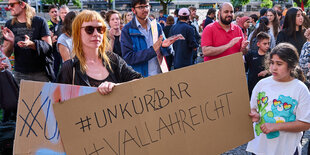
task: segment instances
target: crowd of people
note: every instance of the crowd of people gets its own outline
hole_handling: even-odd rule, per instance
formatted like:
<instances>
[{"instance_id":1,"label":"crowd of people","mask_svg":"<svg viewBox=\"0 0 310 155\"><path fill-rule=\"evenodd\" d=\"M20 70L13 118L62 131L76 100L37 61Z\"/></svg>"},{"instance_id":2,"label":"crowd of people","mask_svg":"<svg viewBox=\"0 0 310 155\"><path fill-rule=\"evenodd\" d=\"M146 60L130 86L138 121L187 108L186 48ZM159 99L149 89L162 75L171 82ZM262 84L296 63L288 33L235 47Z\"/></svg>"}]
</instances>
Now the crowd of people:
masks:
<instances>
[{"instance_id":1,"label":"crowd of people","mask_svg":"<svg viewBox=\"0 0 310 155\"><path fill-rule=\"evenodd\" d=\"M257 154L297 154L301 152L299 143L303 132L310 128L310 95L309 91L310 81L310 38L309 19L302 9L293 7L285 10L277 5L271 9L261 9L259 15L253 14L246 16L244 12L236 12L234 17L234 7L228 2L221 4L218 10L212 8L208 10L205 20L199 25L195 7L176 9L173 16L165 16L163 11L159 11L159 17L150 14L150 4L148 0L132 0L130 12L121 13L116 10L103 11L99 12L87 10L79 12L72 11L65 5L59 8L55 5L50 5L48 9L50 20L37 16L27 0L9 0L8 7L13 18L7 21L2 32L4 41L3 46L3 53L0 51L0 72L10 78L4 87L0 86L1 107L4 111L5 120L16 117L17 97L18 88L21 80L27 80L47 82L48 81L67 84L97 87L99 92L104 95L112 92L114 87L121 83L156 75L164 72L161 66L161 61L167 61L168 70L178 69L195 64L198 56L202 56L205 61L210 61L221 57L240 52L243 54L251 108L250 116L254 124L255 139L249 142L247 151ZM2 101L8 90L12 91L14 100ZM6 57L15 56L14 70L11 74L10 63ZM3 107L4 102L16 105ZM0 148L1 151L10 149ZM163 55L167 59L162 59Z\"/></svg>"}]
</instances>

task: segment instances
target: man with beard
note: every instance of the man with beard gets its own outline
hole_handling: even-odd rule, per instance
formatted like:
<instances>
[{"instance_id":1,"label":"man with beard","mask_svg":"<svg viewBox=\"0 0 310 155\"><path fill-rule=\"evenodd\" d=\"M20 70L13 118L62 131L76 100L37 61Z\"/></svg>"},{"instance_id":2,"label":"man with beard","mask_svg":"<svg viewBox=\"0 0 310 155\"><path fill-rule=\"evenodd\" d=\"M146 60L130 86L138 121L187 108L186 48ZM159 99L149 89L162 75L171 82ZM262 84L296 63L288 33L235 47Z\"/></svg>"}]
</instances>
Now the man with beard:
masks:
<instances>
[{"instance_id":1,"label":"man with beard","mask_svg":"<svg viewBox=\"0 0 310 155\"><path fill-rule=\"evenodd\" d=\"M163 35L162 27L157 23L158 38L157 42L153 41L153 36L151 28L151 20L149 19L149 15L150 9L149 0L132 0L132 11L135 15L133 19L127 24L126 24L122 30L121 37L121 49L123 58L129 65L133 67L134 70L140 73L145 77L155 75L161 73L161 70L157 59L157 55L162 55L166 56L170 54L172 49L170 45L175 42L176 39L169 39L163 40Z\"/></svg>"},{"instance_id":2,"label":"man with beard","mask_svg":"<svg viewBox=\"0 0 310 155\"><path fill-rule=\"evenodd\" d=\"M52 69L53 62L52 49L52 43L49 30L48 25L44 18L36 16L33 10L26 0L8 0L8 7L13 17L13 19L6 21L5 27L2 31L4 38L4 52L7 57L10 57L13 52L15 56L15 67L14 76L19 84L22 79L26 80L41 81L48 82L46 81L51 81L55 78L54 73Z\"/></svg>"},{"instance_id":3,"label":"man with beard","mask_svg":"<svg viewBox=\"0 0 310 155\"><path fill-rule=\"evenodd\" d=\"M231 23L233 18L233 7L231 3L225 2L220 6L219 11L219 21L217 21L213 23L208 25L204 30L202 34L202 38L201 42L202 50L204 57L204 61L206 61L214 59L232 54L239 52L241 52L246 53L247 49L246 48L248 44L248 40L247 42L243 37L243 34L241 29L236 25Z\"/></svg>"}]
</instances>

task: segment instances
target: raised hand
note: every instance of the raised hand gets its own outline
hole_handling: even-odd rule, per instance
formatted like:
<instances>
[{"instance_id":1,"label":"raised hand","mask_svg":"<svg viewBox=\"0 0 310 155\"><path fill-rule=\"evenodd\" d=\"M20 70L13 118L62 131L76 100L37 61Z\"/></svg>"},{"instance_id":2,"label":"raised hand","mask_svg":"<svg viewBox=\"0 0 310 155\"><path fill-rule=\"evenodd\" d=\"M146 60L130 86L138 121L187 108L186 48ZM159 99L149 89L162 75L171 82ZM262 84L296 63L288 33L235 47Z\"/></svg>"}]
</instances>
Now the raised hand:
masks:
<instances>
[{"instance_id":1,"label":"raised hand","mask_svg":"<svg viewBox=\"0 0 310 155\"><path fill-rule=\"evenodd\" d=\"M236 37L232 39L229 43L229 48L233 46L237 43L239 42L239 40L243 37Z\"/></svg>"},{"instance_id":2,"label":"raised hand","mask_svg":"<svg viewBox=\"0 0 310 155\"><path fill-rule=\"evenodd\" d=\"M249 43L249 41L244 39L242 42L241 47L241 49L245 49L248 45Z\"/></svg>"},{"instance_id":3,"label":"raised hand","mask_svg":"<svg viewBox=\"0 0 310 155\"><path fill-rule=\"evenodd\" d=\"M1 62L7 58L0 58L0 71L2 71L7 68L8 68L8 64Z\"/></svg>"},{"instance_id":4,"label":"raised hand","mask_svg":"<svg viewBox=\"0 0 310 155\"><path fill-rule=\"evenodd\" d=\"M12 43L14 43L15 37L12 31L6 27L2 30L2 34L6 40Z\"/></svg>"},{"instance_id":5,"label":"raised hand","mask_svg":"<svg viewBox=\"0 0 310 155\"><path fill-rule=\"evenodd\" d=\"M115 34L116 33L114 28L110 28L109 33L109 39L113 39L114 41L115 37L114 38Z\"/></svg>"},{"instance_id":6,"label":"raised hand","mask_svg":"<svg viewBox=\"0 0 310 155\"><path fill-rule=\"evenodd\" d=\"M310 28L308 28L308 30L307 28L304 34L304 35L307 39L309 42L310 38Z\"/></svg>"},{"instance_id":7,"label":"raised hand","mask_svg":"<svg viewBox=\"0 0 310 155\"><path fill-rule=\"evenodd\" d=\"M165 39L162 44L162 47L167 47L174 43L176 40L180 39L180 37L176 37L172 39Z\"/></svg>"},{"instance_id":8,"label":"raised hand","mask_svg":"<svg viewBox=\"0 0 310 155\"><path fill-rule=\"evenodd\" d=\"M28 35L25 35L25 39L26 40L17 42L17 45L22 48L29 47L33 45L35 43L31 41Z\"/></svg>"}]
</instances>

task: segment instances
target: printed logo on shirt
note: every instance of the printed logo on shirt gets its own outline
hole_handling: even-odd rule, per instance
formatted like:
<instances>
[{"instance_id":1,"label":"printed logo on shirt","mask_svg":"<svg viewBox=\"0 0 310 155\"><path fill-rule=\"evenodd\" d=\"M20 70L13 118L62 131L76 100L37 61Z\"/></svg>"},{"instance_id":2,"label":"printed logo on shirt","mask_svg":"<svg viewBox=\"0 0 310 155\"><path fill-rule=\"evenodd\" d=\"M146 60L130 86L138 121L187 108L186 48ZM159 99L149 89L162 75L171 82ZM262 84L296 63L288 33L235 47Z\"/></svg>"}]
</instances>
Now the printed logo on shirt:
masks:
<instances>
[{"instance_id":1,"label":"printed logo on shirt","mask_svg":"<svg viewBox=\"0 0 310 155\"><path fill-rule=\"evenodd\" d=\"M265 123L275 123L292 122L296 120L296 115L294 114L294 110L298 103L295 99L293 99L289 96L280 95L277 99L269 100L269 99L265 92L259 92L257 98L258 111L260 115L261 119L255 126L255 132L258 137L261 133L263 133L261 129L261 125ZM270 139L276 138L280 136L280 132L279 131L275 131L267 134L267 138ZM267 111L267 107L271 107L269 111Z\"/></svg>"},{"instance_id":2,"label":"printed logo on shirt","mask_svg":"<svg viewBox=\"0 0 310 155\"><path fill-rule=\"evenodd\" d=\"M12 32L14 33L15 37L15 42L22 41L26 40L25 39L25 35L28 35L31 41L33 37L34 28L29 29L26 27L15 27L17 28L12 28Z\"/></svg>"}]
</instances>

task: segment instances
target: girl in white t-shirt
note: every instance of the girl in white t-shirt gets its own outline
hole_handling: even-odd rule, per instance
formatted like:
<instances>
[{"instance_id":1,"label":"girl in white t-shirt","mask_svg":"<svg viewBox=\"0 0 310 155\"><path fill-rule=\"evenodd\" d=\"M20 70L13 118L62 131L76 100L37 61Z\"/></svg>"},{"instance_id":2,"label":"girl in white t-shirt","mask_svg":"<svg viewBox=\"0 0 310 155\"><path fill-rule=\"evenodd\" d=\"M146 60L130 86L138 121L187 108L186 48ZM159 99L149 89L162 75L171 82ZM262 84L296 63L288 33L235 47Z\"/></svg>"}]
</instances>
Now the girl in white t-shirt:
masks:
<instances>
[{"instance_id":1,"label":"girl in white t-shirt","mask_svg":"<svg viewBox=\"0 0 310 155\"><path fill-rule=\"evenodd\" d=\"M247 151L260 155L290 155L301 154L301 148L300 141L302 137L302 131L308 130L310 127L310 95L309 91L303 82L305 79L298 65L298 54L296 48L292 45L288 43L279 43L271 52L266 63L269 70L273 75L258 82L253 91L250 103L251 107L251 111L249 115L252 118L254 129L255 138L247 144Z\"/></svg>"}]
</instances>

